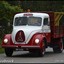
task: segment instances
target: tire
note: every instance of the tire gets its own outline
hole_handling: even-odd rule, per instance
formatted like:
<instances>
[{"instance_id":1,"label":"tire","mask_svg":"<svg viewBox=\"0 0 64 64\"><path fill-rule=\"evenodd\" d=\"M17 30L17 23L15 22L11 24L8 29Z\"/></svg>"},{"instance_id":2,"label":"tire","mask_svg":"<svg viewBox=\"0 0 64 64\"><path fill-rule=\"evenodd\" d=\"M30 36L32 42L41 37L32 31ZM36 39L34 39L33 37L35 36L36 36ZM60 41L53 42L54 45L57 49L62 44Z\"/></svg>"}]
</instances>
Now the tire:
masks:
<instances>
[{"instance_id":1,"label":"tire","mask_svg":"<svg viewBox=\"0 0 64 64\"><path fill-rule=\"evenodd\" d=\"M46 43L47 43L46 39L44 39L43 44L44 44L43 48L39 50L39 54L41 57L44 56L45 52L45 48L47 47Z\"/></svg>"},{"instance_id":2,"label":"tire","mask_svg":"<svg viewBox=\"0 0 64 64\"><path fill-rule=\"evenodd\" d=\"M62 38L63 44L63 50L64 48L64 37Z\"/></svg>"},{"instance_id":3,"label":"tire","mask_svg":"<svg viewBox=\"0 0 64 64\"><path fill-rule=\"evenodd\" d=\"M30 49L29 52L30 53L34 53L36 51L34 49Z\"/></svg>"},{"instance_id":4,"label":"tire","mask_svg":"<svg viewBox=\"0 0 64 64\"><path fill-rule=\"evenodd\" d=\"M54 48L53 49L54 53L62 53L62 50L58 47Z\"/></svg>"},{"instance_id":5,"label":"tire","mask_svg":"<svg viewBox=\"0 0 64 64\"><path fill-rule=\"evenodd\" d=\"M32 51L28 51L33 54L35 55L33 56L40 57L44 56L45 55L41 52L43 51L39 49L36 49Z\"/></svg>"},{"instance_id":6,"label":"tire","mask_svg":"<svg viewBox=\"0 0 64 64\"><path fill-rule=\"evenodd\" d=\"M41 50L37 50L33 53L35 53L35 56L42 57L43 55Z\"/></svg>"},{"instance_id":7,"label":"tire","mask_svg":"<svg viewBox=\"0 0 64 64\"><path fill-rule=\"evenodd\" d=\"M7 57L11 57L13 53L13 49L11 48L5 48L5 53Z\"/></svg>"},{"instance_id":8,"label":"tire","mask_svg":"<svg viewBox=\"0 0 64 64\"><path fill-rule=\"evenodd\" d=\"M47 40L45 38L44 41L45 48L47 48Z\"/></svg>"},{"instance_id":9,"label":"tire","mask_svg":"<svg viewBox=\"0 0 64 64\"><path fill-rule=\"evenodd\" d=\"M54 53L62 53L63 49L63 41L64 40L60 39L58 40L58 44L56 44L53 48Z\"/></svg>"},{"instance_id":10,"label":"tire","mask_svg":"<svg viewBox=\"0 0 64 64\"><path fill-rule=\"evenodd\" d=\"M45 43L43 47L44 48L32 50L29 50L30 53L34 53L36 55L34 56L39 56L40 57L44 56L45 52ZM45 41L45 39L43 43L47 42Z\"/></svg>"},{"instance_id":11,"label":"tire","mask_svg":"<svg viewBox=\"0 0 64 64\"><path fill-rule=\"evenodd\" d=\"M43 43L44 44L43 48L37 51L38 56L43 57L45 53L45 46L46 40L44 40Z\"/></svg>"},{"instance_id":12,"label":"tire","mask_svg":"<svg viewBox=\"0 0 64 64\"><path fill-rule=\"evenodd\" d=\"M42 56L44 56L45 52L45 46L42 52Z\"/></svg>"}]
</instances>

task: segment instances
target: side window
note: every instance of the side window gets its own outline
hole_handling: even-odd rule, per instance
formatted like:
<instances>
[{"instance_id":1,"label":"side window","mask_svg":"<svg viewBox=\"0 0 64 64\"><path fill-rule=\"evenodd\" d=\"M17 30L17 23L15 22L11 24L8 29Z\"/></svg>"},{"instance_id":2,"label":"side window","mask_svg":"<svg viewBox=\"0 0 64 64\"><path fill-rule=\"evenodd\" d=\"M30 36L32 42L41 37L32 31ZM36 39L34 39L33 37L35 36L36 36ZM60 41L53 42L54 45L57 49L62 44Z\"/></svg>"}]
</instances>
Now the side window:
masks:
<instances>
[{"instance_id":1,"label":"side window","mask_svg":"<svg viewBox=\"0 0 64 64\"><path fill-rule=\"evenodd\" d=\"M43 26L44 25L49 25L48 18L44 18Z\"/></svg>"}]
</instances>

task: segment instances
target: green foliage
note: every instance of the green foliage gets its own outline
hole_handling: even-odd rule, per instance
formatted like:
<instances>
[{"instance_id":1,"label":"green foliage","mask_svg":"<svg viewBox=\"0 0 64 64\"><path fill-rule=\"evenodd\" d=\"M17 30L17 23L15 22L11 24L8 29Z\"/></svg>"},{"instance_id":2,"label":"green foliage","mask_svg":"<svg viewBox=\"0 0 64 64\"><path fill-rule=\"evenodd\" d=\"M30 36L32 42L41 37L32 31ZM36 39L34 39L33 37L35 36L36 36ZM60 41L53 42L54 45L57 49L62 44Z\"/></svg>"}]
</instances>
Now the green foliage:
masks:
<instances>
[{"instance_id":1,"label":"green foliage","mask_svg":"<svg viewBox=\"0 0 64 64\"><path fill-rule=\"evenodd\" d=\"M22 1L21 3L24 10L27 10L29 8L33 11L37 11L35 12L40 11L56 11L54 12L58 11L61 12L62 11L63 13L64 10L64 6L63 8L64 4L64 1L58 0L60 1L48 0L50 1L46 0L48 1L44 0L40 1L42 0L36 1L32 0L34 1L30 1L24 0L26 1Z\"/></svg>"},{"instance_id":2,"label":"green foliage","mask_svg":"<svg viewBox=\"0 0 64 64\"><path fill-rule=\"evenodd\" d=\"M19 6L12 6L5 1L2 1L0 2L0 21L4 23L5 22L7 24L6 22L10 22L11 20L12 19L14 14L15 14L16 12L22 12L22 9ZM4 22L3 21L4 21Z\"/></svg>"},{"instance_id":3,"label":"green foliage","mask_svg":"<svg viewBox=\"0 0 64 64\"><path fill-rule=\"evenodd\" d=\"M2 33L6 34L5 33L11 33L11 26L8 26L9 21L12 25L13 17L15 13L22 12L23 11L23 9L22 10L20 6L12 6L7 2L6 1L0 1L0 26L4 26L4 28L0 28L0 36L4 35ZM3 31L3 29L5 30ZM3 32L1 33L1 32Z\"/></svg>"},{"instance_id":4,"label":"green foliage","mask_svg":"<svg viewBox=\"0 0 64 64\"><path fill-rule=\"evenodd\" d=\"M1 44L2 40L0 38L0 54L3 53L4 53L4 49L1 47Z\"/></svg>"},{"instance_id":5,"label":"green foliage","mask_svg":"<svg viewBox=\"0 0 64 64\"><path fill-rule=\"evenodd\" d=\"M3 53L4 53L4 48L1 48L0 46L0 54Z\"/></svg>"}]
</instances>

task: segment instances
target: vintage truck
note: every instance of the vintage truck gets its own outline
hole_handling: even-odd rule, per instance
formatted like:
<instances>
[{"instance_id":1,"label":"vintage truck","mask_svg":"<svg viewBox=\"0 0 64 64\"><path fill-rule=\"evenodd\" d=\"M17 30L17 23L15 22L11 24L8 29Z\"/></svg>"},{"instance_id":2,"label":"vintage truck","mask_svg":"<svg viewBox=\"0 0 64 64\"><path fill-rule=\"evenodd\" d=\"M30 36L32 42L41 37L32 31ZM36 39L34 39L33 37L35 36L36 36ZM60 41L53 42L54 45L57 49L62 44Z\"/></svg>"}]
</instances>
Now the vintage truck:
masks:
<instances>
[{"instance_id":1,"label":"vintage truck","mask_svg":"<svg viewBox=\"0 0 64 64\"><path fill-rule=\"evenodd\" d=\"M13 51L17 50L21 49L19 50L23 50L27 51L26 50L33 53L36 53L37 55L44 56L46 49L46 48L50 47L54 49L52 50L56 53L61 53L63 51L63 47L64 43L63 44L64 36L64 13L62 12L41 12L43 13L35 12L26 12L24 13L19 13L14 16L13 23L13 29L11 34L6 34L3 39L2 42L2 47L4 48L6 56L12 56Z\"/></svg>"}]
</instances>

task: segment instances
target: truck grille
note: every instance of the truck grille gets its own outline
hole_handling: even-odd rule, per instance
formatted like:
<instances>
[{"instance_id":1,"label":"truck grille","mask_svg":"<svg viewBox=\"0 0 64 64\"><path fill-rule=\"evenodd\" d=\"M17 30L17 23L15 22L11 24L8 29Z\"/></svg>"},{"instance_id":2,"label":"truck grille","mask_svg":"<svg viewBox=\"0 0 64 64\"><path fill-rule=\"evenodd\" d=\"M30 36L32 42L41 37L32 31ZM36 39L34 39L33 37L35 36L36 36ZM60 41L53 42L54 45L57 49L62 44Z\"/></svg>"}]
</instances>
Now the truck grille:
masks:
<instances>
[{"instance_id":1,"label":"truck grille","mask_svg":"<svg viewBox=\"0 0 64 64\"><path fill-rule=\"evenodd\" d=\"M16 42L24 42L25 40L25 36L23 31L21 30L17 32L15 38Z\"/></svg>"}]
</instances>

